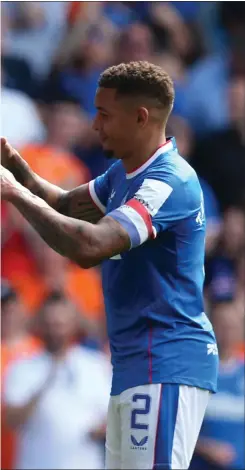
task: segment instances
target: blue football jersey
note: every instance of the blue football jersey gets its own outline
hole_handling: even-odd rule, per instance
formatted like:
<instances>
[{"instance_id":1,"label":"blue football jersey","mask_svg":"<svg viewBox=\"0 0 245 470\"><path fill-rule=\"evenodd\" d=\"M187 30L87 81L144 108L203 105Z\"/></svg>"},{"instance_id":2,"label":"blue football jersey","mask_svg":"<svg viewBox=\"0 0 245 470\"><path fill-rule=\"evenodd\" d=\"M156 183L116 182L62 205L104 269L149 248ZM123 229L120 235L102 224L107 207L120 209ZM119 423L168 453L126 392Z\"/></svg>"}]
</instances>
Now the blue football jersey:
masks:
<instances>
[{"instance_id":1,"label":"blue football jersey","mask_svg":"<svg viewBox=\"0 0 245 470\"><path fill-rule=\"evenodd\" d=\"M203 299L205 229L205 217L202 191L196 173L191 167L178 153L174 137L159 148L142 166L127 175L121 161L117 161L105 174L90 182L89 188L92 199L103 212L118 221L128 232L131 242L131 249L102 262L102 279L113 368L112 395L116 395L128 388L148 383L175 383L200 387L212 391L216 390L218 355L216 342L212 326L204 312Z\"/></svg>"}]
</instances>

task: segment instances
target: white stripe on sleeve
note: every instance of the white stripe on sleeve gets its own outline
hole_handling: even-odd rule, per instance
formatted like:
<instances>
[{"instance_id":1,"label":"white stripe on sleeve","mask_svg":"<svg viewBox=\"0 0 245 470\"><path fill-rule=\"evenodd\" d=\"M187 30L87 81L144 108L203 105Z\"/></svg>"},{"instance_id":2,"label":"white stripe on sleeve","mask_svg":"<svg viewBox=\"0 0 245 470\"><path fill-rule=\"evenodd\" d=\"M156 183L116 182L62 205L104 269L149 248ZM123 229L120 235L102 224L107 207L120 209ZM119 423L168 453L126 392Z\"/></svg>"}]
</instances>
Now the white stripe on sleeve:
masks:
<instances>
[{"instance_id":1,"label":"white stripe on sleeve","mask_svg":"<svg viewBox=\"0 0 245 470\"><path fill-rule=\"evenodd\" d=\"M160 208L170 195L173 190L173 188L169 185L163 181L158 180L154 179L146 178L134 197L147 207L149 213L152 217L157 214Z\"/></svg>"},{"instance_id":2,"label":"white stripe on sleeve","mask_svg":"<svg viewBox=\"0 0 245 470\"><path fill-rule=\"evenodd\" d=\"M93 180L89 182L89 189L90 195L93 201L100 210L104 213L106 212L106 207L102 204L97 195L95 191L95 180Z\"/></svg>"}]
</instances>

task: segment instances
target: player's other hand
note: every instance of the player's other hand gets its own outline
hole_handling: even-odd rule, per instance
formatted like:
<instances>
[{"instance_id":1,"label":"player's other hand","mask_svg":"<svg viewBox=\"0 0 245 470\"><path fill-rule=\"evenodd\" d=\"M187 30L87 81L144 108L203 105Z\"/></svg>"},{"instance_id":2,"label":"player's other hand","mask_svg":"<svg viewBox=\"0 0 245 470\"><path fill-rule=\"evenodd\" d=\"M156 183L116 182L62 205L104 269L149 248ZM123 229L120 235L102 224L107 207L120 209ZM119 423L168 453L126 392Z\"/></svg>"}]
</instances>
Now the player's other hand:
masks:
<instances>
[{"instance_id":1,"label":"player's other hand","mask_svg":"<svg viewBox=\"0 0 245 470\"><path fill-rule=\"evenodd\" d=\"M11 200L12 195L13 195L15 190L19 184L17 182L15 178L12 173L1 165L0 169L1 181L1 194L2 200Z\"/></svg>"},{"instance_id":2,"label":"player's other hand","mask_svg":"<svg viewBox=\"0 0 245 470\"><path fill-rule=\"evenodd\" d=\"M11 167L15 166L15 160L21 158L17 151L10 145L4 137L1 137L1 163L3 166L11 171Z\"/></svg>"}]
</instances>

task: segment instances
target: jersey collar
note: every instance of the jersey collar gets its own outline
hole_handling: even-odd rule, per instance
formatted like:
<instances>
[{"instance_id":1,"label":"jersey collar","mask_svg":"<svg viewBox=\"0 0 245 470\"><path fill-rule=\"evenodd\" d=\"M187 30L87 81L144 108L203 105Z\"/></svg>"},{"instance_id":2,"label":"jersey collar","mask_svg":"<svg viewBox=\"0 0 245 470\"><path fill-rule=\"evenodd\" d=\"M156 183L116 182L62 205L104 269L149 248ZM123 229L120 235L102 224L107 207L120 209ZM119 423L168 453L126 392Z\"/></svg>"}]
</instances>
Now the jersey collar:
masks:
<instances>
[{"instance_id":1,"label":"jersey collar","mask_svg":"<svg viewBox=\"0 0 245 470\"><path fill-rule=\"evenodd\" d=\"M171 137L166 139L168 140L162 145L158 147L154 154L150 156L146 162L132 171L128 173L126 173L126 179L130 179L136 176L142 172L147 168L161 155L177 149L175 137Z\"/></svg>"}]
</instances>

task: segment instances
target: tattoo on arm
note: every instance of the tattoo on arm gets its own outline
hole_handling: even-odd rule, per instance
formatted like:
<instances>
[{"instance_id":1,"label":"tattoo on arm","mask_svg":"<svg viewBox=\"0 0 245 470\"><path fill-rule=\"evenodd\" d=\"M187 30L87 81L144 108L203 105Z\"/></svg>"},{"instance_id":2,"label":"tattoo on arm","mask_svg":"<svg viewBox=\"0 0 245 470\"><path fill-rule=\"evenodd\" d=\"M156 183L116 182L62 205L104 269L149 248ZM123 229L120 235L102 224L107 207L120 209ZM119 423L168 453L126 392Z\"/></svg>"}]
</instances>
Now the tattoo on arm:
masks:
<instances>
[{"instance_id":1,"label":"tattoo on arm","mask_svg":"<svg viewBox=\"0 0 245 470\"><path fill-rule=\"evenodd\" d=\"M26 189L16 192L16 193L11 201L20 212L39 234L46 243L53 249L62 255L67 257L74 261L79 261L80 255L82 228L81 222L64 216L60 214L52 208L44 201Z\"/></svg>"},{"instance_id":2,"label":"tattoo on arm","mask_svg":"<svg viewBox=\"0 0 245 470\"><path fill-rule=\"evenodd\" d=\"M104 217L100 223L94 226L90 223L62 215L49 206L46 202L32 194L29 190L23 188L16 191L13 195L11 201L36 230L48 245L62 255L67 257L78 264L82 267L86 268L97 265L103 260L130 248L130 242L128 234L119 223L115 221L110 217Z\"/></svg>"},{"instance_id":3,"label":"tattoo on arm","mask_svg":"<svg viewBox=\"0 0 245 470\"><path fill-rule=\"evenodd\" d=\"M42 199L61 214L77 219L83 220L95 224L105 215L94 205L89 193L88 184L85 184L70 191L65 191L58 187L46 181L31 171L27 164L27 168L21 166L15 169L16 179L34 194Z\"/></svg>"},{"instance_id":4,"label":"tattoo on arm","mask_svg":"<svg viewBox=\"0 0 245 470\"><path fill-rule=\"evenodd\" d=\"M64 215L77 219L89 222L95 224L101 219L104 215L94 204L90 196L87 183L67 193L62 194L59 200L56 208L58 212Z\"/></svg>"}]
</instances>

